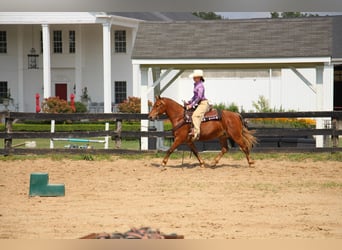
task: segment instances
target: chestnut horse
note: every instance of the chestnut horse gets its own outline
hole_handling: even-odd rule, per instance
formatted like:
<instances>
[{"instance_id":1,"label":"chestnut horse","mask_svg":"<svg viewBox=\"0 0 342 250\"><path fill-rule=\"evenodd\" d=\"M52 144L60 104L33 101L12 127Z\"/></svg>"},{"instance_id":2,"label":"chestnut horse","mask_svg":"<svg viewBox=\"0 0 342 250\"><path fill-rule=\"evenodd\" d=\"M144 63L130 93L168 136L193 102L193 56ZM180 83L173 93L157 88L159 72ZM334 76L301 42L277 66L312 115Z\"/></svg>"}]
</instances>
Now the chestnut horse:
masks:
<instances>
[{"instance_id":1,"label":"chestnut horse","mask_svg":"<svg viewBox=\"0 0 342 250\"><path fill-rule=\"evenodd\" d=\"M229 138L235 141L239 145L241 150L245 153L249 166L255 163L250 159L250 151L253 145L257 141L252 132L247 129L244 124L240 114L226 110L223 110L221 119L202 122L201 127L199 140L202 141L218 138L221 146L221 152L215 157L213 165L215 166L226 152L228 151L228 144L227 139ZM191 123L186 123L184 119L185 117L185 108L181 105L169 98L167 98L158 96L148 116L150 120L154 120L160 115L165 113L171 121L173 129L172 130L174 138L174 142L173 143L167 152L162 162L162 167L165 167L168 161L169 157L180 144L186 143L197 158L201 167L204 167L204 162L199 155L198 151L194 144L194 143L188 135L191 127Z\"/></svg>"}]
</instances>

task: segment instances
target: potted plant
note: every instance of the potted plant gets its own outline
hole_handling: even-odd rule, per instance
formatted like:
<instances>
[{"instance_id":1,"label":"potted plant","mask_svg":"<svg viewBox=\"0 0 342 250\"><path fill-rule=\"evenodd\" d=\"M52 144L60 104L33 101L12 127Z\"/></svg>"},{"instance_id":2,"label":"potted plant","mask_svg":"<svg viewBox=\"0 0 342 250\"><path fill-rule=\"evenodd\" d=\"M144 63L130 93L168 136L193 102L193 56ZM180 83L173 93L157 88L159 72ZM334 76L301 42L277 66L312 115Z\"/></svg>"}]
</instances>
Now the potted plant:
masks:
<instances>
[{"instance_id":1,"label":"potted plant","mask_svg":"<svg viewBox=\"0 0 342 250\"><path fill-rule=\"evenodd\" d=\"M88 94L87 86L86 88L85 86L82 90L81 101L83 104L87 106L89 101L90 101L91 98L90 97Z\"/></svg>"}]
</instances>

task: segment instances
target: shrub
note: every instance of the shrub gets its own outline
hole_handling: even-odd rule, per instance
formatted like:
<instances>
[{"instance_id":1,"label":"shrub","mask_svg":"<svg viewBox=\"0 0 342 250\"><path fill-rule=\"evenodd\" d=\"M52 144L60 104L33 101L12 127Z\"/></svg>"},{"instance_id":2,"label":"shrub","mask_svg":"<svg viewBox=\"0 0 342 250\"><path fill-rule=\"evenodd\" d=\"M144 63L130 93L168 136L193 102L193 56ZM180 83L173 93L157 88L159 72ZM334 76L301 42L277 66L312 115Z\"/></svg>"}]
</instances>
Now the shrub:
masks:
<instances>
[{"instance_id":1,"label":"shrub","mask_svg":"<svg viewBox=\"0 0 342 250\"><path fill-rule=\"evenodd\" d=\"M53 97L45 98L42 104L42 111L46 113L71 113L73 112L72 108L68 103L66 100L61 99L57 96L58 97Z\"/></svg>"},{"instance_id":2,"label":"shrub","mask_svg":"<svg viewBox=\"0 0 342 250\"><path fill-rule=\"evenodd\" d=\"M263 95L259 96L259 98L257 102L252 101L254 102L252 104L254 108L255 108L257 112L272 112L272 109L270 108L268 100L263 96L261 96Z\"/></svg>"},{"instance_id":3,"label":"shrub","mask_svg":"<svg viewBox=\"0 0 342 250\"><path fill-rule=\"evenodd\" d=\"M87 112L87 107L84 103L80 102L75 102L75 108L77 113L83 113Z\"/></svg>"},{"instance_id":4,"label":"shrub","mask_svg":"<svg viewBox=\"0 0 342 250\"><path fill-rule=\"evenodd\" d=\"M234 103L232 103L228 106L227 107L224 103L220 103L218 104L214 104L213 107L217 109L224 110L228 110L234 112L239 112L239 110L238 106Z\"/></svg>"},{"instance_id":5,"label":"shrub","mask_svg":"<svg viewBox=\"0 0 342 250\"><path fill-rule=\"evenodd\" d=\"M125 100L121 103L118 106L119 111L123 113L140 113L141 111L141 98L137 97L127 97L129 98ZM148 106L150 107L152 106L152 102L150 101L148 101Z\"/></svg>"}]
</instances>

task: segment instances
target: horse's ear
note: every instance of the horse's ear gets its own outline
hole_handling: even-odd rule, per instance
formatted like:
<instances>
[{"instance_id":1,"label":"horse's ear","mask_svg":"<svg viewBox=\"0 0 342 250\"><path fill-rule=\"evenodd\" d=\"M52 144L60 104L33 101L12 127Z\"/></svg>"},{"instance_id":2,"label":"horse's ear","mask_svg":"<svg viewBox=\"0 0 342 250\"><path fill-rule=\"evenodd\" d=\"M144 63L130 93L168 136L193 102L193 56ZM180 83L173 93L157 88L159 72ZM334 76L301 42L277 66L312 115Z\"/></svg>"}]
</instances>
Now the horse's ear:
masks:
<instances>
[{"instance_id":1,"label":"horse's ear","mask_svg":"<svg viewBox=\"0 0 342 250\"><path fill-rule=\"evenodd\" d=\"M156 100L161 99L160 95L158 95L157 97L156 95Z\"/></svg>"}]
</instances>

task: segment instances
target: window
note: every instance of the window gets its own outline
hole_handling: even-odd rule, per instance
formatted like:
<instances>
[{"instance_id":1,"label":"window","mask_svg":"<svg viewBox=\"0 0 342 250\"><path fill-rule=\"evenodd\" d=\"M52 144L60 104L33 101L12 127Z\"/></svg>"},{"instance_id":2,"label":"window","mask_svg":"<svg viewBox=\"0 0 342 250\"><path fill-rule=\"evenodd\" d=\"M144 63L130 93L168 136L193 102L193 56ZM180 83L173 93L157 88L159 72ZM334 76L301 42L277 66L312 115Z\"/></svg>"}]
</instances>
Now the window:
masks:
<instances>
[{"instance_id":1,"label":"window","mask_svg":"<svg viewBox=\"0 0 342 250\"><path fill-rule=\"evenodd\" d=\"M7 81L0 81L0 100L1 104L3 102L3 98L8 96L8 85Z\"/></svg>"},{"instance_id":2,"label":"window","mask_svg":"<svg viewBox=\"0 0 342 250\"><path fill-rule=\"evenodd\" d=\"M54 31L53 32L53 49L54 53L61 53L63 52L62 47L62 31L60 30L56 30Z\"/></svg>"},{"instance_id":3,"label":"window","mask_svg":"<svg viewBox=\"0 0 342 250\"><path fill-rule=\"evenodd\" d=\"M74 30L70 30L69 33L69 53L75 53L76 51L75 33L75 31Z\"/></svg>"},{"instance_id":4,"label":"window","mask_svg":"<svg viewBox=\"0 0 342 250\"><path fill-rule=\"evenodd\" d=\"M127 86L126 81L115 81L114 91L115 101L116 104L122 103L127 97Z\"/></svg>"},{"instance_id":5,"label":"window","mask_svg":"<svg viewBox=\"0 0 342 250\"><path fill-rule=\"evenodd\" d=\"M43 38L42 29L40 32L40 52L43 53Z\"/></svg>"},{"instance_id":6,"label":"window","mask_svg":"<svg viewBox=\"0 0 342 250\"><path fill-rule=\"evenodd\" d=\"M7 53L7 36L6 31L0 31L0 53Z\"/></svg>"},{"instance_id":7,"label":"window","mask_svg":"<svg viewBox=\"0 0 342 250\"><path fill-rule=\"evenodd\" d=\"M120 31L115 31L115 52L118 53L126 53L126 31L124 30L118 30Z\"/></svg>"}]
</instances>

